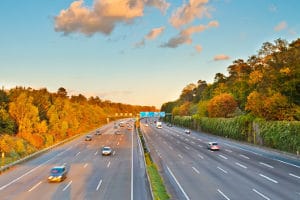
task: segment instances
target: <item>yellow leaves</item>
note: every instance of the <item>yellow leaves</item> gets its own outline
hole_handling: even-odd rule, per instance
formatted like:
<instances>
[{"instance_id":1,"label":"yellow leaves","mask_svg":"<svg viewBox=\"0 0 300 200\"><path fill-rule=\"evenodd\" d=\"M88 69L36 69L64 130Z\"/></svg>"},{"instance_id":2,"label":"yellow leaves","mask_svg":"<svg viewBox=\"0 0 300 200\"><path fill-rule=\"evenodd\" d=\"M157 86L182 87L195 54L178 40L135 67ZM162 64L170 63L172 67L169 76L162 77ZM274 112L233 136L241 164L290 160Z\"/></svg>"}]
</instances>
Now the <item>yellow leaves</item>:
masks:
<instances>
[{"instance_id":1,"label":"yellow leaves","mask_svg":"<svg viewBox=\"0 0 300 200\"><path fill-rule=\"evenodd\" d=\"M216 96L209 101L207 109L208 109L208 113L210 117L227 117L235 111L237 107L237 103L234 99L232 95L227 93L223 93L221 94Z\"/></svg>"},{"instance_id":2,"label":"yellow leaves","mask_svg":"<svg viewBox=\"0 0 300 200\"><path fill-rule=\"evenodd\" d=\"M260 71L256 70L250 73L249 81L249 84L252 84L253 85L258 83L262 81L263 79L263 73Z\"/></svg>"},{"instance_id":3,"label":"yellow leaves","mask_svg":"<svg viewBox=\"0 0 300 200\"><path fill-rule=\"evenodd\" d=\"M290 74L292 73L290 68L289 67L285 67L285 68L280 69L280 73L288 75L292 75Z\"/></svg>"}]
</instances>

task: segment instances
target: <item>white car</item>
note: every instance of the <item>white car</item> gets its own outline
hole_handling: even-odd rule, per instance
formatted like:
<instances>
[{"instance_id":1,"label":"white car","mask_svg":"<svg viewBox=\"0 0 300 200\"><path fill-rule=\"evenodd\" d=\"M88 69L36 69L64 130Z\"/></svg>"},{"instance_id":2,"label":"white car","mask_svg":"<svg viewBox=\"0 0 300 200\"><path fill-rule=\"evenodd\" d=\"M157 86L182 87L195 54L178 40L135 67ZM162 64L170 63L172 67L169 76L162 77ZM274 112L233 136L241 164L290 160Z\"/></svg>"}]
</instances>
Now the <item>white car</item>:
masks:
<instances>
[{"instance_id":1,"label":"white car","mask_svg":"<svg viewBox=\"0 0 300 200\"><path fill-rule=\"evenodd\" d=\"M106 156L107 155L111 155L112 151L112 148L108 146L104 146L103 148L102 146L102 155Z\"/></svg>"},{"instance_id":2,"label":"white car","mask_svg":"<svg viewBox=\"0 0 300 200\"><path fill-rule=\"evenodd\" d=\"M186 129L183 131L187 134L190 134L192 132L188 129Z\"/></svg>"}]
</instances>

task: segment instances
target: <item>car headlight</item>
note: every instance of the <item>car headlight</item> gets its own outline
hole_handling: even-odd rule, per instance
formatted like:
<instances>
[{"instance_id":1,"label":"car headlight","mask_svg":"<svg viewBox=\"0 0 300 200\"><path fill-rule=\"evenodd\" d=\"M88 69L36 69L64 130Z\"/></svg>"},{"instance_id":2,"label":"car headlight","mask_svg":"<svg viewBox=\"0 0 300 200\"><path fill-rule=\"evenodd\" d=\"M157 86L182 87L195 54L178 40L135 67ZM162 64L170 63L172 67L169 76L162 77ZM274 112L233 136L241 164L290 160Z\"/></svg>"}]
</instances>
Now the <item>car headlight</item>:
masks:
<instances>
[{"instance_id":1,"label":"car headlight","mask_svg":"<svg viewBox=\"0 0 300 200\"><path fill-rule=\"evenodd\" d=\"M52 179L53 177L54 176L49 176L48 179Z\"/></svg>"}]
</instances>

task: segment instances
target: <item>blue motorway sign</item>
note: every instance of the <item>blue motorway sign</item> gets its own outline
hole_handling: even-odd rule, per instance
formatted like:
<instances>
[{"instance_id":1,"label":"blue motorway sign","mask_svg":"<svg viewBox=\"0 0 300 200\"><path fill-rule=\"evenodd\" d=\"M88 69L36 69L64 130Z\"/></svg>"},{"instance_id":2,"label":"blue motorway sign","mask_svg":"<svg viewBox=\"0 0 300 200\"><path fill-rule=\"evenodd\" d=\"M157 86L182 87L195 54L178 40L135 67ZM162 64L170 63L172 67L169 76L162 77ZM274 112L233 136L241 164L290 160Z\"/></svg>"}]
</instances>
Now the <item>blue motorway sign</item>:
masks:
<instances>
[{"instance_id":1,"label":"blue motorway sign","mask_svg":"<svg viewBox=\"0 0 300 200\"><path fill-rule=\"evenodd\" d=\"M140 112L140 116L141 118L150 117L165 117L165 112Z\"/></svg>"}]
</instances>

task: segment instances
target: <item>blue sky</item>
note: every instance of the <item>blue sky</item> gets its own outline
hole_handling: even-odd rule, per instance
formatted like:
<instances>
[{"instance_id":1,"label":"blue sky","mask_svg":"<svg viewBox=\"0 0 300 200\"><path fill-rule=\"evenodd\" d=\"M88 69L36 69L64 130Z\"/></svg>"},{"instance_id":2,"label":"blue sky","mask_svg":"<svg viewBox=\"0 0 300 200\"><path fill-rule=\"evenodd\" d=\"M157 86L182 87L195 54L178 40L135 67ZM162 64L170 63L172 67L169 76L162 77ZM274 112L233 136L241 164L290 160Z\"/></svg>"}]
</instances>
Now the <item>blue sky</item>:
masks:
<instances>
[{"instance_id":1,"label":"blue sky","mask_svg":"<svg viewBox=\"0 0 300 200\"><path fill-rule=\"evenodd\" d=\"M300 0L294 0L192 0L88 0L84 1L64 0L1 0L0 8L0 85L7 89L12 87L19 86L31 87L36 89L45 87L52 92L56 92L59 87L65 87L70 95L82 93L86 96L98 96L103 99L132 104L159 106L163 103L178 98L184 86L190 83L195 83L201 79L211 83L216 73L222 72L227 76L227 67L236 59L246 59L252 55L256 54L264 42L272 42L279 38L285 39L290 42L297 39L300 34Z\"/></svg>"}]
</instances>

